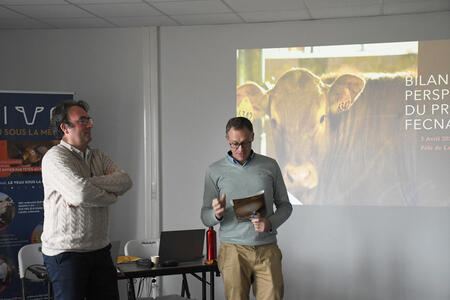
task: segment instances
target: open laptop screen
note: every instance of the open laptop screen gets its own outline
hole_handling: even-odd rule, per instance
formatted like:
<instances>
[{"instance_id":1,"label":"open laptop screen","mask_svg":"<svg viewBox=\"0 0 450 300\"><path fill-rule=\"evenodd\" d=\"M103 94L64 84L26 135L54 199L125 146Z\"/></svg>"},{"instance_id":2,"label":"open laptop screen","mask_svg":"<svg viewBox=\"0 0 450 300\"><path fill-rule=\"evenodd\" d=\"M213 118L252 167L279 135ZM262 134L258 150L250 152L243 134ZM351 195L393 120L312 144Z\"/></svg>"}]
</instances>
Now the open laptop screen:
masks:
<instances>
[{"instance_id":1,"label":"open laptop screen","mask_svg":"<svg viewBox=\"0 0 450 300\"><path fill-rule=\"evenodd\" d=\"M161 231L159 253L161 263L162 262L172 260L179 262L195 261L201 259L203 256L205 229L196 229L192 230L168 231Z\"/></svg>"}]
</instances>

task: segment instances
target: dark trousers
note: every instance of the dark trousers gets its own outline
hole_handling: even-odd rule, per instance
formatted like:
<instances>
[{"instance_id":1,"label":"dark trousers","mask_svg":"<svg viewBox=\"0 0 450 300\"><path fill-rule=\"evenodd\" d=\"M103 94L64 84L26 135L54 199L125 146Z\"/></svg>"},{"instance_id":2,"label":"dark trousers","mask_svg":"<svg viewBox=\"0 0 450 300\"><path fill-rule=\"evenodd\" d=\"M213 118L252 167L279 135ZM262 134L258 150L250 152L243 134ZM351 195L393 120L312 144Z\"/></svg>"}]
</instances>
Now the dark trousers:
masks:
<instances>
[{"instance_id":1,"label":"dark trousers","mask_svg":"<svg viewBox=\"0 0 450 300\"><path fill-rule=\"evenodd\" d=\"M106 247L92 252L66 252L53 256L49 256L43 255L45 265L48 271L53 287L55 300L119 300L119 296L117 282L117 272L111 258L110 252L111 244Z\"/></svg>"}]
</instances>

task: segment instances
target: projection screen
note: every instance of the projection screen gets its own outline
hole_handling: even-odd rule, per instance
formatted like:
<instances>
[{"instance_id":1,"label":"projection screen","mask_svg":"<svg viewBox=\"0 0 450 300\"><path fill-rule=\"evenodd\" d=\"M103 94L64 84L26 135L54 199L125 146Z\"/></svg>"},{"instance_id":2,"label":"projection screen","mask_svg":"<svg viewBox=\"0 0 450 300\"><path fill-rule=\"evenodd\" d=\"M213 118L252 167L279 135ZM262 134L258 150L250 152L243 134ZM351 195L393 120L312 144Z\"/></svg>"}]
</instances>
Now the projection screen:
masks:
<instances>
[{"instance_id":1,"label":"projection screen","mask_svg":"<svg viewBox=\"0 0 450 300\"><path fill-rule=\"evenodd\" d=\"M450 40L439 40L324 46L301 46L288 48L244 49L237 50L237 115L249 118L254 124L255 138L252 148L257 152L274 158L279 162L292 204L303 205L377 205L400 206L450 206L450 115L449 100Z\"/></svg>"}]
</instances>

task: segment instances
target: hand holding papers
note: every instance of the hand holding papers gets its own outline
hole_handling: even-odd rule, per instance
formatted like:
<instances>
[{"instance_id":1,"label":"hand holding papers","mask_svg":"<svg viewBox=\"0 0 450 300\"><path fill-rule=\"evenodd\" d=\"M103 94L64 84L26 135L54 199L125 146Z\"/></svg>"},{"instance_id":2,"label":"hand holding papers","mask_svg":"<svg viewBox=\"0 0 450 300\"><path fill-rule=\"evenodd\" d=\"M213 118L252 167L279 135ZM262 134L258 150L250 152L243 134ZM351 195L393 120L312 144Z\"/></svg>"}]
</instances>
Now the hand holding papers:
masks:
<instances>
[{"instance_id":1,"label":"hand holding papers","mask_svg":"<svg viewBox=\"0 0 450 300\"><path fill-rule=\"evenodd\" d=\"M237 199L233 199L234 209L238 222L250 221L253 219L260 219L266 217L266 210L264 198L264 191L261 192L253 196Z\"/></svg>"},{"instance_id":2,"label":"hand holding papers","mask_svg":"<svg viewBox=\"0 0 450 300\"><path fill-rule=\"evenodd\" d=\"M251 218L251 222L253 223L255 231L258 232L264 232L269 231L272 227L270 222L268 219L260 217L255 217L257 218Z\"/></svg>"}]
</instances>

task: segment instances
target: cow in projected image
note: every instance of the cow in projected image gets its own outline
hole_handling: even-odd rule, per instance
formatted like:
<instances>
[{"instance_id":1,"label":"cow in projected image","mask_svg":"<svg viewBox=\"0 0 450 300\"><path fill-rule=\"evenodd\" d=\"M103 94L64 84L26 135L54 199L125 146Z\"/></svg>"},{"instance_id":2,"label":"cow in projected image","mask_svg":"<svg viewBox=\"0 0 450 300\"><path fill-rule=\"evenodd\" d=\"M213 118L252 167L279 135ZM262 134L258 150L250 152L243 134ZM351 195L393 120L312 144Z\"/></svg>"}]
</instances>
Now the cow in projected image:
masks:
<instances>
[{"instance_id":1,"label":"cow in projected image","mask_svg":"<svg viewBox=\"0 0 450 300\"><path fill-rule=\"evenodd\" d=\"M294 198L305 204L384 204L405 205L417 202L415 171L416 134L413 130L404 131L404 77L396 74L379 74L366 77L350 74L320 78L306 69L292 69L280 77L272 89L264 93L264 98L255 87L256 83L249 83L238 87L238 95L245 95L248 102L259 111L265 109L270 124L265 130L273 140L273 153L267 152L278 160L289 192Z\"/></svg>"}]
</instances>

